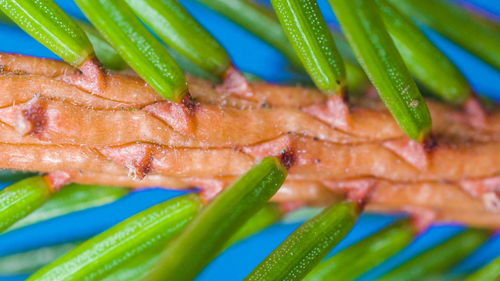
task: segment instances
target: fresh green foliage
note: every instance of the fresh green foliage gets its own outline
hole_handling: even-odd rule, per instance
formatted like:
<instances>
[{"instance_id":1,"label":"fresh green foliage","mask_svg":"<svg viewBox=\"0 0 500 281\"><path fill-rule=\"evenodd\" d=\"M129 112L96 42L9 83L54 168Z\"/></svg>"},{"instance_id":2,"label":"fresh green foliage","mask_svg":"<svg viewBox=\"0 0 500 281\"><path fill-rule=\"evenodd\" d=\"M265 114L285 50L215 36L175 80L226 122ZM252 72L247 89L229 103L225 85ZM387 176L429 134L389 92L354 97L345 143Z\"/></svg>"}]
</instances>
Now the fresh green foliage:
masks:
<instances>
[{"instance_id":1,"label":"fresh green foliage","mask_svg":"<svg viewBox=\"0 0 500 281\"><path fill-rule=\"evenodd\" d=\"M148 275L154 266L158 261L161 255L161 250L164 248L158 247L157 248L153 248L130 259L112 271L101 280L104 281L114 281L118 280L123 281L131 281L144 280Z\"/></svg>"},{"instance_id":2,"label":"fresh green foliage","mask_svg":"<svg viewBox=\"0 0 500 281\"><path fill-rule=\"evenodd\" d=\"M371 0L330 0L331 4L351 46L357 58L386 105L400 126L410 138L420 141L425 139L431 128L431 116L423 98L418 89L393 42L386 30L375 3Z\"/></svg>"},{"instance_id":3,"label":"fresh green foliage","mask_svg":"<svg viewBox=\"0 0 500 281\"><path fill-rule=\"evenodd\" d=\"M226 247L228 247L235 243L248 237L269 226L278 221L281 217L283 213L279 206L271 203L268 203L254 215L240 228L237 231L226 244Z\"/></svg>"},{"instance_id":4,"label":"fresh green foliage","mask_svg":"<svg viewBox=\"0 0 500 281\"><path fill-rule=\"evenodd\" d=\"M2 23L11 24L15 24L9 17L2 12L0 12L0 20Z\"/></svg>"},{"instance_id":5,"label":"fresh green foliage","mask_svg":"<svg viewBox=\"0 0 500 281\"><path fill-rule=\"evenodd\" d=\"M46 177L38 176L25 179L10 186L1 191L0 192L0 233L4 231L16 222L26 216L45 203L52 196L55 191Z\"/></svg>"},{"instance_id":6,"label":"fresh green foliage","mask_svg":"<svg viewBox=\"0 0 500 281\"><path fill-rule=\"evenodd\" d=\"M245 280L250 281L263 280L261 281L301 280L308 274L310 270L324 258L332 248L342 240L350 231L356 221L358 212L358 208L357 204L348 202L333 205L318 215L306 222L293 233L256 268L250 274Z\"/></svg>"},{"instance_id":7,"label":"fresh green foliage","mask_svg":"<svg viewBox=\"0 0 500 281\"><path fill-rule=\"evenodd\" d=\"M500 70L500 27L445 0L330 0L349 42L326 25L316 0L271 0L277 14L249 0L197 0L241 25L285 54L291 62L305 69L318 88L327 94L344 94L346 87L351 91L363 92L367 85L366 73L402 129L413 139L423 141L431 129L431 118L424 101L410 74L448 103L460 105L471 96L472 90L464 77L448 58L435 47L408 16L433 28L471 51ZM45 265L28 280L137 280L145 278L152 280L192 280L215 257L232 244L251 235L277 221L282 214L278 206L266 203L285 181L287 171L275 157L265 159L218 196L200 213L202 205L199 197L193 194L179 197L157 205L132 217L82 244L66 244L44 248L0 258L0 274L28 273ZM96 56L108 69L123 70L129 65L162 96L174 102L180 102L188 90L183 71L218 82L232 63L226 51L189 13L177 0L75 0L94 26L72 20L51 0L0 0L0 21L12 21L65 60L77 67ZM409 221L403 220L350 247L315 267L348 233L355 223L359 210L357 204L348 202L330 206L302 225L291 235L248 276L245 280L352 280L387 259L410 243L416 233ZM68 213L108 203L126 194L127 190L111 187L71 185L52 197L56 190L47 178L30 173L0 170L0 180L11 181L25 179L0 192L0 231L11 230ZM381 280L421 280L441 274L468 255L490 236L487 230L469 229L432 249L410 260L386 275ZM500 259L496 260L470 276L469 281L497 280L500 273ZM149 26L172 50L163 45L141 22Z\"/></svg>"},{"instance_id":8,"label":"fresh green foliage","mask_svg":"<svg viewBox=\"0 0 500 281\"><path fill-rule=\"evenodd\" d=\"M244 223L263 207L268 200L275 194L284 181L287 174L286 170L276 157L268 157L263 160L226 189L211 202L193 222L173 243L168 245L159 262L147 280L174 280L178 281L191 280L224 248L227 242L238 230Z\"/></svg>"},{"instance_id":9,"label":"fresh green foliage","mask_svg":"<svg viewBox=\"0 0 500 281\"><path fill-rule=\"evenodd\" d=\"M94 57L94 50L84 31L52 0L33 0L29 1L23 0L0 0L0 9L18 25L29 34L67 62L75 66L80 66L86 61Z\"/></svg>"},{"instance_id":10,"label":"fresh green foliage","mask_svg":"<svg viewBox=\"0 0 500 281\"><path fill-rule=\"evenodd\" d=\"M161 95L165 98L175 102L179 102L187 92L187 84L183 72L168 52L166 48L156 39L136 17L130 7L119 0L76 0L76 2L92 23L127 63L131 67Z\"/></svg>"},{"instance_id":11,"label":"fresh green foliage","mask_svg":"<svg viewBox=\"0 0 500 281\"><path fill-rule=\"evenodd\" d=\"M16 181L20 180L37 175L36 173L19 171L10 170L0 169L0 181L5 181L9 182Z\"/></svg>"},{"instance_id":12,"label":"fresh green foliage","mask_svg":"<svg viewBox=\"0 0 500 281\"><path fill-rule=\"evenodd\" d=\"M252 1L246 0L196 0L227 17L240 25L277 49L286 56L296 69L302 70L302 63L295 52L275 15L271 10ZM367 89L368 80L362 69L358 66L355 60L348 60L352 57L345 57L343 48L351 49L347 43L337 36L338 34L333 33L336 42L340 52L344 57L349 59L344 61L347 83L347 88L350 93L360 93Z\"/></svg>"},{"instance_id":13,"label":"fresh green foliage","mask_svg":"<svg viewBox=\"0 0 500 281\"><path fill-rule=\"evenodd\" d=\"M2 257L0 257L0 276L6 275L29 274L52 262L56 259L73 249L79 244L76 243L69 243L46 247Z\"/></svg>"},{"instance_id":14,"label":"fresh green foliage","mask_svg":"<svg viewBox=\"0 0 500 281\"><path fill-rule=\"evenodd\" d=\"M131 259L105 277L104 281L112 281L116 280L125 281L130 281L143 280L151 270L160 257L162 248L156 248ZM225 247L229 247L233 244L250 236L276 222L280 219L282 213L276 205L270 203L265 205L262 209L249 219L233 236L228 242Z\"/></svg>"},{"instance_id":15,"label":"fresh green foliage","mask_svg":"<svg viewBox=\"0 0 500 281\"><path fill-rule=\"evenodd\" d=\"M337 47L344 61L347 83L347 89L349 94L364 94L367 89L369 85L369 81L366 75L361 67L358 62L351 48L346 40L344 35L334 27L330 28Z\"/></svg>"},{"instance_id":16,"label":"fresh green foliage","mask_svg":"<svg viewBox=\"0 0 500 281\"><path fill-rule=\"evenodd\" d=\"M393 4L410 16L425 24L449 38L478 56L497 69L500 69L500 34L498 28L477 19L477 17L459 6L445 0L388 0Z\"/></svg>"},{"instance_id":17,"label":"fresh green foliage","mask_svg":"<svg viewBox=\"0 0 500 281\"><path fill-rule=\"evenodd\" d=\"M330 280L343 281L354 280L358 278L364 273L383 262L407 246L413 239L416 233L411 223L407 220L403 220L394 224L383 230L365 239L337 254L319 265L310 272L303 281L317 281Z\"/></svg>"},{"instance_id":18,"label":"fresh green foliage","mask_svg":"<svg viewBox=\"0 0 500 281\"><path fill-rule=\"evenodd\" d=\"M303 207L292 211L287 213L282 220L283 223L295 223L302 222L306 220L308 220L324 211L325 207L316 207L306 206L308 207Z\"/></svg>"},{"instance_id":19,"label":"fresh green foliage","mask_svg":"<svg viewBox=\"0 0 500 281\"><path fill-rule=\"evenodd\" d=\"M126 69L127 65L119 55L99 33L94 27L82 21L75 20L79 26L83 29L87 36L95 51L96 56L103 66L109 69L118 70ZM0 11L0 22L5 23L11 24L15 24L4 13ZM2 171L0 171L0 181L1 177Z\"/></svg>"},{"instance_id":20,"label":"fresh green foliage","mask_svg":"<svg viewBox=\"0 0 500 281\"><path fill-rule=\"evenodd\" d=\"M349 94L357 94L358 96L365 93L369 86L369 81L364 71L358 65L354 63L349 61L345 61L346 76L347 84L347 90Z\"/></svg>"},{"instance_id":21,"label":"fresh green foliage","mask_svg":"<svg viewBox=\"0 0 500 281\"><path fill-rule=\"evenodd\" d=\"M159 204L137 214L99 235L87 241L54 262L36 272L27 280L97 280L116 267L130 259L152 248L160 246L180 232L196 215L201 207L201 203L196 195L185 195Z\"/></svg>"},{"instance_id":22,"label":"fresh green foliage","mask_svg":"<svg viewBox=\"0 0 500 281\"><path fill-rule=\"evenodd\" d=\"M70 184L56 194L45 204L24 218L20 220L9 228L9 231L29 225L73 212L106 204L116 200L128 193L127 189L123 188L95 185L88 185Z\"/></svg>"},{"instance_id":23,"label":"fresh green foliage","mask_svg":"<svg viewBox=\"0 0 500 281\"><path fill-rule=\"evenodd\" d=\"M216 76L211 73L206 71L195 64L190 60L174 50L174 49L166 47L171 55L185 73L193 76L209 80L215 82L213 83L218 83L221 81L220 77Z\"/></svg>"},{"instance_id":24,"label":"fresh green foliage","mask_svg":"<svg viewBox=\"0 0 500 281\"><path fill-rule=\"evenodd\" d=\"M346 81L345 68L330 31L315 0L271 0L273 6L284 30L302 63L308 73L319 89L328 94L344 94Z\"/></svg>"},{"instance_id":25,"label":"fresh green foliage","mask_svg":"<svg viewBox=\"0 0 500 281\"><path fill-rule=\"evenodd\" d=\"M436 47L432 44L414 22L402 13L386 0L375 0L378 6L387 29L411 73L424 85L444 100L451 104L463 104L471 95L472 91L466 79L452 62Z\"/></svg>"},{"instance_id":26,"label":"fresh green foliage","mask_svg":"<svg viewBox=\"0 0 500 281\"><path fill-rule=\"evenodd\" d=\"M252 1L248 0L196 0L227 17L240 25L246 29L264 40L284 54L292 63L298 66L302 65L289 42L287 37L284 32L274 13L270 10Z\"/></svg>"},{"instance_id":27,"label":"fresh green foliage","mask_svg":"<svg viewBox=\"0 0 500 281\"><path fill-rule=\"evenodd\" d=\"M380 281L396 281L425 280L437 274L441 274L445 272L458 262L469 255L478 247L487 240L490 235L489 231L477 229L468 229L432 249L425 252L412 259L400 266L381 278Z\"/></svg>"},{"instance_id":28,"label":"fresh green foliage","mask_svg":"<svg viewBox=\"0 0 500 281\"><path fill-rule=\"evenodd\" d=\"M500 257L490 263L471 275L470 277L465 280L467 281L498 281L498 278L500 278Z\"/></svg>"},{"instance_id":29,"label":"fresh green foliage","mask_svg":"<svg viewBox=\"0 0 500 281\"><path fill-rule=\"evenodd\" d=\"M225 50L189 13L177 0L125 0L139 18L147 24L160 38L177 52L190 60L204 70L217 76L222 76L226 70L230 67L231 63L229 56Z\"/></svg>"},{"instance_id":30,"label":"fresh green foliage","mask_svg":"<svg viewBox=\"0 0 500 281\"><path fill-rule=\"evenodd\" d=\"M340 31L340 27L335 25L331 25L330 28L331 32L336 43L336 45L342 57L345 61L349 61L355 63L355 64L359 64L355 55L352 49L346 39L344 34Z\"/></svg>"},{"instance_id":31,"label":"fresh green foliage","mask_svg":"<svg viewBox=\"0 0 500 281\"><path fill-rule=\"evenodd\" d=\"M99 60L105 68L115 70L122 70L128 67L126 63L117 52L102 36L93 26L82 21L78 21L78 23L83 30L84 30L88 37L95 50L96 55Z\"/></svg>"}]
</instances>

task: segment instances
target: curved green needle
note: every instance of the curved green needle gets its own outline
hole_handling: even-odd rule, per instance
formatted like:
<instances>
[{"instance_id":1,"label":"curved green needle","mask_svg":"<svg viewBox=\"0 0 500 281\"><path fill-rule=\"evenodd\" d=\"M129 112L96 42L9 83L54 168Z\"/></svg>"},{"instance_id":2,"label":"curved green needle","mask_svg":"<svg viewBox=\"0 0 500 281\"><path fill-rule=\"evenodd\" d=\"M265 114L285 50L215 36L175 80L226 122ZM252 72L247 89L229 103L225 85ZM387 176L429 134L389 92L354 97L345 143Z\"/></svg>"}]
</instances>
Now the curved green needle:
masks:
<instances>
[{"instance_id":1,"label":"curved green needle","mask_svg":"<svg viewBox=\"0 0 500 281\"><path fill-rule=\"evenodd\" d=\"M120 0L75 0L77 4L96 28L106 39L127 63L131 67L163 97L174 102L180 102L187 93L188 89L184 74L180 68L164 46L156 39L136 17L130 7Z\"/></svg>"},{"instance_id":2,"label":"curved green needle","mask_svg":"<svg viewBox=\"0 0 500 281\"><path fill-rule=\"evenodd\" d=\"M418 141L424 141L431 128L431 117L425 102L392 40L387 32L376 5L373 0L329 0L332 6L347 38L358 60L374 86L378 91L381 98L400 126L409 137Z\"/></svg>"},{"instance_id":3,"label":"curved green needle","mask_svg":"<svg viewBox=\"0 0 500 281\"><path fill-rule=\"evenodd\" d=\"M270 10L252 1L246 0L196 0L225 16L242 26L247 30L261 38L277 49L282 53L294 64L300 66L302 65L294 51L275 14Z\"/></svg>"},{"instance_id":4,"label":"curved green needle","mask_svg":"<svg viewBox=\"0 0 500 281\"><path fill-rule=\"evenodd\" d=\"M337 49L332 35L322 15L316 0L272 0L271 2L284 30L302 63L304 67L318 88L328 94L344 94L346 83L346 77L344 64Z\"/></svg>"},{"instance_id":5,"label":"curved green needle","mask_svg":"<svg viewBox=\"0 0 500 281\"><path fill-rule=\"evenodd\" d=\"M49 200L56 191L50 183L48 178L41 176L36 176L34 177L28 178L14 184L0 191L0 233L2 232L19 220L25 217L44 204L48 200Z\"/></svg>"},{"instance_id":6,"label":"curved green needle","mask_svg":"<svg viewBox=\"0 0 500 281\"><path fill-rule=\"evenodd\" d=\"M465 280L466 281L497 281L500 277L500 257L490 263L474 273Z\"/></svg>"},{"instance_id":7,"label":"curved green needle","mask_svg":"<svg viewBox=\"0 0 500 281\"><path fill-rule=\"evenodd\" d=\"M198 23L180 3L176 0L125 0L139 18L147 24L163 41L177 52L190 60L204 70L217 76L221 77L224 73L231 65L231 61L229 56L226 51L210 33Z\"/></svg>"},{"instance_id":8,"label":"curved green needle","mask_svg":"<svg viewBox=\"0 0 500 281\"><path fill-rule=\"evenodd\" d=\"M379 279L379 281L397 281L428 280L432 275L441 274L466 257L489 238L491 233L489 231L480 229L468 229L446 241L406 262Z\"/></svg>"},{"instance_id":9,"label":"curved green needle","mask_svg":"<svg viewBox=\"0 0 500 281\"><path fill-rule=\"evenodd\" d=\"M395 223L379 232L363 240L328 259L313 269L306 277L303 281L326 281L330 280L343 281L354 280L358 278L364 273L380 264L404 248L412 241L416 234L416 232L409 220L404 220Z\"/></svg>"},{"instance_id":10,"label":"curved green needle","mask_svg":"<svg viewBox=\"0 0 500 281\"><path fill-rule=\"evenodd\" d=\"M386 0L375 0L378 6L385 24L394 42L411 73L424 85L435 93L444 100L449 103L459 105L464 103L472 94L472 90L464 76L450 60L435 46L428 39L415 23Z\"/></svg>"},{"instance_id":11,"label":"curved green needle","mask_svg":"<svg viewBox=\"0 0 500 281\"><path fill-rule=\"evenodd\" d=\"M88 240L50 264L44 267L27 279L31 281L52 280L99 280L113 269L130 259L155 247L163 246L165 242L179 233L196 215L201 207L201 202L196 195L191 194L175 198L159 204L137 214L131 217L108 230Z\"/></svg>"},{"instance_id":12,"label":"curved green needle","mask_svg":"<svg viewBox=\"0 0 500 281\"><path fill-rule=\"evenodd\" d=\"M215 198L177 239L168 245L160 260L147 280L166 280L187 281L193 280L204 267L224 248L226 244L242 225L264 206L267 201L275 194L286 178L287 172L283 165L274 157L269 157L264 159Z\"/></svg>"},{"instance_id":13,"label":"curved green needle","mask_svg":"<svg viewBox=\"0 0 500 281\"><path fill-rule=\"evenodd\" d=\"M86 61L94 57L94 51L92 46L84 31L79 27L77 23L73 20L52 0L0 0L0 9L4 13L20 27L29 34L67 62L75 66L79 67Z\"/></svg>"},{"instance_id":14,"label":"curved green needle","mask_svg":"<svg viewBox=\"0 0 500 281\"><path fill-rule=\"evenodd\" d=\"M450 1L440 0L388 0L393 4L399 8L408 15L428 26L454 41L496 68L500 69L500 35L499 28L483 22L477 19L477 16L455 4Z\"/></svg>"},{"instance_id":15,"label":"curved green needle","mask_svg":"<svg viewBox=\"0 0 500 281\"><path fill-rule=\"evenodd\" d=\"M321 261L335 245L339 243L349 232L355 223L358 215L358 206L354 203L347 202L333 205L318 215L307 221L295 231L275 250L245 278L245 281L277 281L288 280L286 281L301 280L306 276L313 267Z\"/></svg>"}]
</instances>

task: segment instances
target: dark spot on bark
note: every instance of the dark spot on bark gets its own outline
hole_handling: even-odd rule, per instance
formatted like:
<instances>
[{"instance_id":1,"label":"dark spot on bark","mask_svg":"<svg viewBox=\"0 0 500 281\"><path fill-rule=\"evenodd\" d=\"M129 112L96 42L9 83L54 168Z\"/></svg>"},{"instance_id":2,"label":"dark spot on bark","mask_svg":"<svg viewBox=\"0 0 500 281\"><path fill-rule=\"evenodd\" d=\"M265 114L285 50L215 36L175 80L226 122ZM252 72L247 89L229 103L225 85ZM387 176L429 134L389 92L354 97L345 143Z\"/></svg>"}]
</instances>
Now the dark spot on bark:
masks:
<instances>
[{"instance_id":1,"label":"dark spot on bark","mask_svg":"<svg viewBox=\"0 0 500 281\"><path fill-rule=\"evenodd\" d=\"M203 189L195 185L194 185L190 187L186 189L186 190L196 193L200 193L204 190Z\"/></svg>"},{"instance_id":2,"label":"dark spot on bark","mask_svg":"<svg viewBox=\"0 0 500 281\"><path fill-rule=\"evenodd\" d=\"M346 91L342 96L342 100L347 104L348 104L350 100L349 99L349 95Z\"/></svg>"},{"instance_id":3,"label":"dark spot on bark","mask_svg":"<svg viewBox=\"0 0 500 281\"><path fill-rule=\"evenodd\" d=\"M290 149L286 149L282 151L281 156L281 162L285 167L286 169L290 169L293 165L295 160L295 156L294 152Z\"/></svg>"},{"instance_id":4,"label":"dark spot on bark","mask_svg":"<svg viewBox=\"0 0 500 281\"><path fill-rule=\"evenodd\" d=\"M312 161L316 164L317 164L321 163L321 159L315 159Z\"/></svg>"},{"instance_id":5,"label":"dark spot on bark","mask_svg":"<svg viewBox=\"0 0 500 281\"><path fill-rule=\"evenodd\" d=\"M271 106L267 101L263 101L261 105L262 108L271 108Z\"/></svg>"},{"instance_id":6,"label":"dark spot on bark","mask_svg":"<svg viewBox=\"0 0 500 281\"><path fill-rule=\"evenodd\" d=\"M434 150L438 145L437 139L434 135L430 134L424 141L424 149L426 152L430 152Z\"/></svg>"},{"instance_id":7,"label":"dark spot on bark","mask_svg":"<svg viewBox=\"0 0 500 281\"><path fill-rule=\"evenodd\" d=\"M357 202L358 203L357 205L357 209L358 213L362 213L366 206L368 202L367 198L366 197L362 199Z\"/></svg>"},{"instance_id":8,"label":"dark spot on bark","mask_svg":"<svg viewBox=\"0 0 500 281\"><path fill-rule=\"evenodd\" d=\"M144 163L141 164L143 165L138 167L139 172L139 176L141 179L148 175L152 170L152 162L150 159Z\"/></svg>"},{"instance_id":9,"label":"dark spot on bark","mask_svg":"<svg viewBox=\"0 0 500 281\"><path fill-rule=\"evenodd\" d=\"M5 65L0 65L0 73L3 73L5 70Z\"/></svg>"},{"instance_id":10,"label":"dark spot on bark","mask_svg":"<svg viewBox=\"0 0 500 281\"><path fill-rule=\"evenodd\" d=\"M315 141L319 141L320 140L319 137L315 137L317 136L313 137L314 142Z\"/></svg>"},{"instance_id":11,"label":"dark spot on bark","mask_svg":"<svg viewBox=\"0 0 500 281\"><path fill-rule=\"evenodd\" d=\"M189 93L185 95L182 100L181 103L187 108L190 115L193 115L196 109L196 103L195 101Z\"/></svg>"},{"instance_id":12,"label":"dark spot on bark","mask_svg":"<svg viewBox=\"0 0 500 281\"><path fill-rule=\"evenodd\" d=\"M141 180L145 178L152 170L152 157L151 157L148 152L146 156L145 154L142 159L136 159L125 165L129 170L129 176L136 179Z\"/></svg>"},{"instance_id":13,"label":"dark spot on bark","mask_svg":"<svg viewBox=\"0 0 500 281\"><path fill-rule=\"evenodd\" d=\"M45 115L46 113L45 105L39 100L29 106L25 109L22 110L22 113L25 118L30 122L33 127L31 134L37 136L41 135L46 126L47 120Z\"/></svg>"}]
</instances>

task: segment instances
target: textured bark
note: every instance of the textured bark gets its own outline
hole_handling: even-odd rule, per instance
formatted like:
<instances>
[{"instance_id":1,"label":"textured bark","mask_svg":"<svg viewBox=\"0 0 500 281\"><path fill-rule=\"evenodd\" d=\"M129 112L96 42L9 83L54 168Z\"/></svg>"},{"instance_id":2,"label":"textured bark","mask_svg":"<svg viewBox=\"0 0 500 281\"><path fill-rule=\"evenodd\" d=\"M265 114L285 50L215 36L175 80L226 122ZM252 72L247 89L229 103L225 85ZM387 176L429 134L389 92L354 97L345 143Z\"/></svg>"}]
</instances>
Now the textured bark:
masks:
<instances>
[{"instance_id":1,"label":"textured bark","mask_svg":"<svg viewBox=\"0 0 500 281\"><path fill-rule=\"evenodd\" d=\"M189 78L191 94L196 102L194 112L188 114L178 105L163 100L143 81L136 77L116 74L108 74L99 93L90 92L75 82L78 71L65 63L44 59L0 53L0 90L0 168L46 172L61 171L68 173L74 182L140 187L160 186L172 188L200 187L207 198L212 197L263 157L287 152L291 165L288 180L273 200L296 204L324 204L347 197L354 200L367 200L367 210L432 214L432 218L441 221L451 221L496 228L500 227L500 111L489 112L481 126L468 122L467 113L434 101L428 101L433 118L434 144L425 146L410 141L377 99L364 97L351 103L349 124L340 126L332 118L336 116L332 100L312 89L253 83L245 95L230 95L218 92L215 86L205 81Z\"/></svg>"}]
</instances>

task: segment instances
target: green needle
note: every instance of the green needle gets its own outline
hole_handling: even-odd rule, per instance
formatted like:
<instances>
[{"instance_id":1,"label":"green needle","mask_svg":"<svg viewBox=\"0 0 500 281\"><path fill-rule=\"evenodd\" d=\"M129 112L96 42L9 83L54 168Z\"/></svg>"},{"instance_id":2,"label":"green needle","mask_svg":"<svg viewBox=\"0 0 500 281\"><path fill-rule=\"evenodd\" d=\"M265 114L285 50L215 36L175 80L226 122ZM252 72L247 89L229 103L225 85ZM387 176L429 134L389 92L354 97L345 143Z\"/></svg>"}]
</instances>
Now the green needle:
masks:
<instances>
[{"instance_id":1,"label":"green needle","mask_svg":"<svg viewBox=\"0 0 500 281\"><path fill-rule=\"evenodd\" d=\"M95 56L93 48L85 33L74 20L72 20L53 0L0 0L0 9L21 28L56 54L69 63L78 67L88 60Z\"/></svg>"},{"instance_id":2,"label":"green needle","mask_svg":"<svg viewBox=\"0 0 500 281\"><path fill-rule=\"evenodd\" d=\"M465 281L498 281L500 277L500 257L490 263L468 277Z\"/></svg>"},{"instance_id":3,"label":"green needle","mask_svg":"<svg viewBox=\"0 0 500 281\"><path fill-rule=\"evenodd\" d=\"M112 187L96 185L88 185L70 184L54 195L49 201L39 208L10 227L8 230L9 231L29 225L73 212L89 208L106 204L116 200L122 197L128 193L127 188Z\"/></svg>"},{"instance_id":4,"label":"green needle","mask_svg":"<svg viewBox=\"0 0 500 281\"><path fill-rule=\"evenodd\" d=\"M136 17L130 7L119 0L77 0L75 1L96 28L128 64L131 67L163 97L174 102L180 102L187 93L187 84L183 72L168 52L166 48L156 39Z\"/></svg>"},{"instance_id":5,"label":"green needle","mask_svg":"<svg viewBox=\"0 0 500 281\"><path fill-rule=\"evenodd\" d=\"M416 79L444 100L449 103L457 105L463 104L472 94L472 90L464 76L457 68L438 48L432 44L415 23L414 23L386 0L375 0L378 6L385 24L394 42L410 71Z\"/></svg>"},{"instance_id":6,"label":"green needle","mask_svg":"<svg viewBox=\"0 0 500 281\"><path fill-rule=\"evenodd\" d=\"M343 281L354 280L372 268L380 264L407 246L413 239L416 233L411 223L407 220L403 220L398 222L375 234L365 239L337 254L314 268L306 277L303 281L325 281L330 280Z\"/></svg>"},{"instance_id":7,"label":"green needle","mask_svg":"<svg viewBox=\"0 0 500 281\"><path fill-rule=\"evenodd\" d=\"M284 181L287 174L286 170L276 157L269 157L264 159L215 198L177 239L168 245L166 249L148 280L174 280L178 281L193 280L198 274L225 246L227 242L249 218L262 208L265 204L277 191Z\"/></svg>"},{"instance_id":8,"label":"green needle","mask_svg":"<svg viewBox=\"0 0 500 281\"><path fill-rule=\"evenodd\" d=\"M379 93L381 98L400 126L410 138L423 142L431 128L431 117L425 102L387 31L379 14L378 9L373 0L330 0L331 5L334 9L348 40L358 60Z\"/></svg>"},{"instance_id":9,"label":"green needle","mask_svg":"<svg viewBox=\"0 0 500 281\"><path fill-rule=\"evenodd\" d=\"M33 274L28 280L99 280L113 269L130 259L155 247L162 246L166 241L179 233L196 215L201 207L201 202L195 194L183 196L161 203L135 215L106 231L85 242L60 258Z\"/></svg>"},{"instance_id":10,"label":"green needle","mask_svg":"<svg viewBox=\"0 0 500 281\"><path fill-rule=\"evenodd\" d=\"M302 280L309 272L317 264L324 258L333 247L337 244L348 234L355 223L358 213L358 208L357 204L348 202L336 204L326 209L318 215L307 221L295 231L257 267L246 277L245 281L283 281Z\"/></svg>"},{"instance_id":11,"label":"green needle","mask_svg":"<svg viewBox=\"0 0 500 281\"><path fill-rule=\"evenodd\" d=\"M318 88L328 94L336 94L343 95L345 90L346 82L346 77L344 64L337 49L332 35L322 15L316 0L272 0L271 2L286 34L306 70Z\"/></svg>"},{"instance_id":12,"label":"green needle","mask_svg":"<svg viewBox=\"0 0 500 281\"><path fill-rule=\"evenodd\" d=\"M163 41L177 52L190 60L204 70L221 78L224 73L231 65L231 61L226 51L189 13L177 0L125 0L139 18L147 24Z\"/></svg>"},{"instance_id":13,"label":"green needle","mask_svg":"<svg viewBox=\"0 0 500 281\"><path fill-rule=\"evenodd\" d=\"M440 244L434 248L421 254L398 267L381 278L380 281L396 281L425 280L431 276L437 274L441 274L447 271L454 265L473 252L478 247L488 239L490 235L489 231L477 229L469 229Z\"/></svg>"},{"instance_id":14,"label":"green needle","mask_svg":"<svg viewBox=\"0 0 500 281\"><path fill-rule=\"evenodd\" d=\"M50 183L48 178L40 176L36 176L34 177L28 178L14 184L0 191L0 233L4 231L16 222L25 217L49 200L56 191Z\"/></svg>"},{"instance_id":15,"label":"green needle","mask_svg":"<svg viewBox=\"0 0 500 281\"><path fill-rule=\"evenodd\" d=\"M477 19L477 16L455 4L450 1L438 0L388 0L393 4L399 8L408 15L428 26L454 41L479 57L497 69L500 69L500 33L497 26L496 28Z\"/></svg>"}]
</instances>

